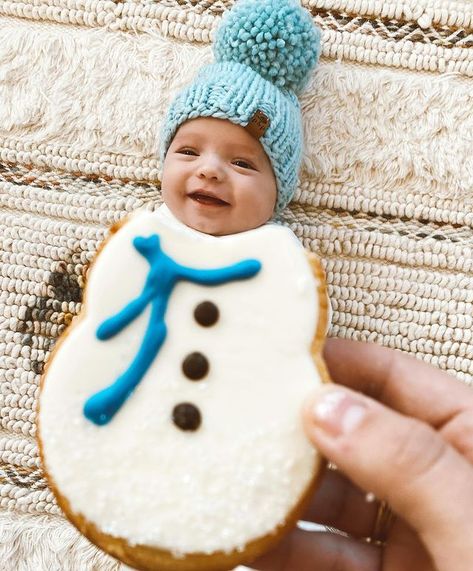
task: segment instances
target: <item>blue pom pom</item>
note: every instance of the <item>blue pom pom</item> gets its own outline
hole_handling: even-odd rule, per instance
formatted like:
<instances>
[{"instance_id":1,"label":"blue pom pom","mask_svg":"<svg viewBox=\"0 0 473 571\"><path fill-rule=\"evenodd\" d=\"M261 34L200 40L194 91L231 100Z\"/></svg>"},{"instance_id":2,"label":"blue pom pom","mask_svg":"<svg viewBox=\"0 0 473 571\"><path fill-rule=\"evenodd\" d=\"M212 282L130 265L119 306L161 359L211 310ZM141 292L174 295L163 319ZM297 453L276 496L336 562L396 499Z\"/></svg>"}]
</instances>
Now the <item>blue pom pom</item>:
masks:
<instances>
[{"instance_id":1,"label":"blue pom pom","mask_svg":"<svg viewBox=\"0 0 473 571\"><path fill-rule=\"evenodd\" d=\"M290 89L298 93L305 87L311 71L318 61L320 50L320 33L318 28L314 25L309 13L293 0L240 0L224 17L218 30L214 46L216 61L232 61L246 64L262 76L279 87Z\"/></svg>"}]
</instances>

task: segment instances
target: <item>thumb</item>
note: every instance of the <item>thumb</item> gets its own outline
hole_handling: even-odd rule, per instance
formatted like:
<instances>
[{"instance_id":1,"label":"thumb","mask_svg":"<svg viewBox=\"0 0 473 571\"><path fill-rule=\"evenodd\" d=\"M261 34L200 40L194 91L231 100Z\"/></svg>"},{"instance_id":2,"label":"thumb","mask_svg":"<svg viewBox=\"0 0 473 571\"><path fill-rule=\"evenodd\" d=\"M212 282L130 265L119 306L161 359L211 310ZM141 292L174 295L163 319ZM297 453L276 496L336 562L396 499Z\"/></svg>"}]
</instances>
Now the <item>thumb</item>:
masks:
<instances>
[{"instance_id":1,"label":"thumb","mask_svg":"<svg viewBox=\"0 0 473 571\"><path fill-rule=\"evenodd\" d=\"M404 416L359 393L332 384L317 393L306 404L304 411L304 423L307 434L316 447L331 461L335 463L354 483L388 502L396 514L402 517L416 531L429 549L435 544L457 545L462 542L460 530L468 528L473 520L473 468L456 450L449 446L433 428L418 420Z\"/></svg>"}]
</instances>

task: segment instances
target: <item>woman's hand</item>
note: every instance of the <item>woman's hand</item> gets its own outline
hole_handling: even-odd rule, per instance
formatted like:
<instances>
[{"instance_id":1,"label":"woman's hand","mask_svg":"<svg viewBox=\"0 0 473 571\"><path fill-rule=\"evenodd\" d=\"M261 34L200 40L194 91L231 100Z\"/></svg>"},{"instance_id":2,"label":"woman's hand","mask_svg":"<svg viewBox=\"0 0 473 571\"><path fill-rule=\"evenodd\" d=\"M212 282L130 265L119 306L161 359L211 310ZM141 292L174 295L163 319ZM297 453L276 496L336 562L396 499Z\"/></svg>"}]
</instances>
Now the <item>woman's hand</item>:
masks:
<instances>
[{"instance_id":1,"label":"woman's hand","mask_svg":"<svg viewBox=\"0 0 473 571\"><path fill-rule=\"evenodd\" d=\"M346 532L349 536L324 532L318 533L295 530L272 552L252 564L253 569L267 571L473 571L473 390L446 374L409 356L374 345L333 339L326 343L325 358L333 380L337 385L326 386L309 401L304 410L304 421L307 433L313 443L340 471L328 471L304 519L324 524ZM366 502L366 490L389 504L396 516L384 546L377 546L361 539L372 536L379 506L377 502Z\"/></svg>"}]
</instances>

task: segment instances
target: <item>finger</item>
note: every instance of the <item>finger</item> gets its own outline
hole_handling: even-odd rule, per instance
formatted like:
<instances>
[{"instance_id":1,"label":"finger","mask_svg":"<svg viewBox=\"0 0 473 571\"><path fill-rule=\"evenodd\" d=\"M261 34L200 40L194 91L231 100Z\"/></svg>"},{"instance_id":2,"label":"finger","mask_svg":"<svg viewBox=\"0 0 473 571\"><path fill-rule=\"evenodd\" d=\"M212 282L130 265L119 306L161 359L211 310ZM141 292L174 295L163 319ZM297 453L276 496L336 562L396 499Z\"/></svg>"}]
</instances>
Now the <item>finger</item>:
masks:
<instances>
[{"instance_id":1,"label":"finger","mask_svg":"<svg viewBox=\"0 0 473 571\"><path fill-rule=\"evenodd\" d=\"M325 357L334 381L365 393L406 415L413 416L428 423L442 433L443 437L473 464L473 391L452 377L425 363L399 352L384 348L377 345L336 339L326 342Z\"/></svg>"},{"instance_id":2,"label":"finger","mask_svg":"<svg viewBox=\"0 0 473 571\"><path fill-rule=\"evenodd\" d=\"M309 437L324 455L340 467L346 475L362 488L373 491L377 497L386 499L397 514L407 521L429 547L443 557L456 550L473 566L473 545L470 531L473 518L473 468L462 456L445 442L431 427L414 419L406 417L360 394L344 388L331 386L318 392L304 410L305 427ZM442 545L449 545L448 553L441 553Z\"/></svg>"},{"instance_id":3,"label":"finger","mask_svg":"<svg viewBox=\"0 0 473 571\"><path fill-rule=\"evenodd\" d=\"M356 486L338 471L326 470L325 474L317 491L302 518L304 520L332 527L358 538L365 538L370 536L375 524L379 503L374 501L367 502L366 493Z\"/></svg>"},{"instance_id":4,"label":"finger","mask_svg":"<svg viewBox=\"0 0 473 571\"><path fill-rule=\"evenodd\" d=\"M381 560L379 548L350 538L334 534L321 532L305 532L297 529L292 532L272 551L252 563L250 568L261 571L380 571Z\"/></svg>"},{"instance_id":5,"label":"finger","mask_svg":"<svg viewBox=\"0 0 473 571\"><path fill-rule=\"evenodd\" d=\"M399 351L395 351L370 343L364 343L339 339L328 339L325 346L324 356L332 378L335 382L364 393L406 415L415 417L437 428L442 427L454 417L465 411L473 412L473 391L452 376Z\"/></svg>"}]
</instances>

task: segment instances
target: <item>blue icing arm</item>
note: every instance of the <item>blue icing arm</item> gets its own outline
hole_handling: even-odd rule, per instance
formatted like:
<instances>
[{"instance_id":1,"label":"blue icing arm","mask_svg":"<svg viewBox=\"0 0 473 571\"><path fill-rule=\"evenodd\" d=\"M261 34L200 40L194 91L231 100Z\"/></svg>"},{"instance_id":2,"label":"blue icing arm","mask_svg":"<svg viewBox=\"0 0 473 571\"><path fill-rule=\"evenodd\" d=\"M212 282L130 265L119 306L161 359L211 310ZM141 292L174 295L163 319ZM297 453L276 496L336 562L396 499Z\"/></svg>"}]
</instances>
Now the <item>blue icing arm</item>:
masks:
<instances>
[{"instance_id":1,"label":"blue icing arm","mask_svg":"<svg viewBox=\"0 0 473 571\"><path fill-rule=\"evenodd\" d=\"M145 287L140 296L131 302L117 314L107 319L101 323L96 332L97 338L101 340L106 340L111 338L121 331L140 315L151 300L154 292L149 289L147 280ZM133 240L133 244L136 250L146 258L148 262L152 265L153 258L156 258L161 253L159 236L155 234L147 238L141 237L137 237Z\"/></svg>"},{"instance_id":2,"label":"blue icing arm","mask_svg":"<svg viewBox=\"0 0 473 571\"><path fill-rule=\"evenodd\" d=\"M118 313L102 322L97 329L96 333L98 340L106 340L113 337L127 326L137 317L141 314L150 301L149 296L144 296L142 293L139 297L132 301Z\"/></svg>"},{"instance_id":3,"label":"blue icing arm","mask_svg":"<svg viewBox=\"0 0 473 571\"><path fill-rule=\"evenodd\" d=\"M169 298L177 281L184 280L201 285L219 285L238 280L248 279L256 275L261 269L261 263L254 259L247 259L232 265L213 269L195 269L178 264L161 250L159 236L155 234L147 238L137 236L133 241L134 248L144 256L150 265L144 288L140 296L129 303L116 315L104 321L97 329L97 337L102 340L109 339L121 331L142 313L146 306L151 303L152 309L144 337L137 354L126 371L117 378L112 384L92 395L86 402L83 409L85 417L98 426L109 422L120 409L127 399L143 378L159 352L165 340L167 330L164 319Z\"/></svg>"},{"instance_id":4,"label":"blue icing arm","mask_svg":"<svg viewBox=\"0 0 473 571\"><path fill-rule=\"evenodd\" d=\"M111 385L93 395L86 401L83 411L86 418L98 425L102 425L108 423L125 402L128 397L144 376L160 349L166 336L167 329L164 322L156 319L155 313L160 310L153 307L151 318L143 340L136 356L126 371Z\"/></svg>"},{"instance_id":5,"label":"blue icing arm","mask_svg":"<svg viewBox=\"0 0 473 571\"><path fill-rule=\"evenodd\" d=\"M220 285L232 281L248 279L252 277L258 273L262 267L260 261L253 259L248 259L226 267L215 269L195 269L183 266L179 266L179 277L197 284L204 285Z\"/></svg>"}]
</instances>

